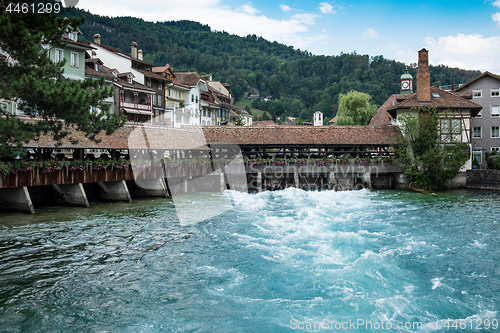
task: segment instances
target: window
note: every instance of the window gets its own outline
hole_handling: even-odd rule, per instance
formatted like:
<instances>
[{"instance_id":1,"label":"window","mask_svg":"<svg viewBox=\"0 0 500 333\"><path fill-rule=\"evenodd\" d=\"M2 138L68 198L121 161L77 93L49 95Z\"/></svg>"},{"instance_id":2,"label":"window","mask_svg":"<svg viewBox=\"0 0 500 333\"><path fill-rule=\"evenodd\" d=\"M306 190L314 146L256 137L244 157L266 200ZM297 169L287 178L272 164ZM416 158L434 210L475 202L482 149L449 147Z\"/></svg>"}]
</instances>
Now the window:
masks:
<instances>
[{"instance_id":1,"label":"window","mask_svg":"<svg viewBox=\"0 0 500 333\"><path fill-rule=\"evenodd\" d=\"M441 134L441 142L460 142L462 138L462 131L460 119L452 118L444 118L440 120Z\"/></svg>"},{"instance_id":2,"label":"window","mask_svg":"<svg viewBox=\"0 0 500 333\"><path fill-rule=\"evenodd\" d=\"M128 82L129 84L133 84L133 77L130 75L128 75Z\"/></svg>"},{"instance_id":3,"label":"window","mask_svg":"<svg viewBox=\"0 0 500 333\"><path fill-rule=\"evenodd\" d=\"M79 65L79 57L78 53L74 52L71 52L71 66L74 67L78 67Z\"/></svg>"},{"instance_id":4,"label":"window","mask_svg":"<svg viewBox=\"0 0 500 333\"><path fill-rule=\"evenodd\" d=\"M75 41L76 43L77 39L76 34L74 33L68 33L68 37L69 39Z\"/></svg>"},{"instance_id":5,"label":"window","mask_svg":"<svg viewBox=\"0 0 500 333\"><path fill-rule=\"evenodd\" d=\"M473 98L481 98L482 96L482 89L477 89L473 90Z\"/></svg>"},{"instance_id":6,"label":"window","mask_svg":"<svg viewBox=\"0 0 500 333\"><path fill-rule=\"evenodd\" d=\"M474 149L472 153L472 160L477 159L478 163L481 164L482 162L482 151L478 149Z\"/></svg>"},{"instance_id":7,"label":"window","mask_svg":"<svg viewBox=\"0 0 500 333\"><path fill-rule=\"evenodd\" d=\"M491 151L493 151L500 152L500 147L491 147Z\"/></svg>"},{"instance_id":8,"label":"window","mask_svg":"<svg viewBox=\"0 0 500 333\"><path fill-rule=\"evenodd\" d=\"M162 82L160 81L158 81L158 88L159 90L163 89Z\"/></svg>"},{"instance_id":9,"label":"window","mask_svg":"<svg viewBox=\"0 0 500 333\"><path fill-rule=\"evenodd\" d=\"M473 127L473 138L481 138L482 136L482 128L480 127Z\"/></svg>"},{"instance_id":10,"label":"window","mask_svg":"<svg viewBox=\"0 0 500 333\"><path fill-rule=\"evenodd\" d=\"M499 138L500 136L500 127L498 126L495 126L491 127L491 137L494 138Z\"/></svg>"},{"instance_id":11,"label":"window","mask_svg":"<svg viewBox=\"0 0 500 333\"><path fill-rule=\"evenodd\" d=\"M149 79L147 79L147 86L150 87L151 87L151 80Z\"/></svg>"},{"instance_id":12,"label":"window","mask_svg":"<svg viewBox=\"0 0 500 333\"><path fill-rule=\"evenodd\" d=\"M499 117L500 115L500 110L499 105L492 105L491 108L491 117Z\"/></svg>"},{"instance_id":13,"label":"window","mask_svg":"<svg viewBox=\"0 0 500 333\"><path fill-rule=\"evenodd\" d=\"M55 61L56 63L62 61L64 56L63 55L63 50L61 49L57 49L56 47L55 52Z\"/></svg>"},{"instance_id":14,"label":"window","mask_svg":"<svg viewBox=\"0 0 500 333\"><path fill-rule=\"evenodd\" d=\"M500 88L492 88L491 91L491 97L500 97Z\"/></svg>"}]
</instances>

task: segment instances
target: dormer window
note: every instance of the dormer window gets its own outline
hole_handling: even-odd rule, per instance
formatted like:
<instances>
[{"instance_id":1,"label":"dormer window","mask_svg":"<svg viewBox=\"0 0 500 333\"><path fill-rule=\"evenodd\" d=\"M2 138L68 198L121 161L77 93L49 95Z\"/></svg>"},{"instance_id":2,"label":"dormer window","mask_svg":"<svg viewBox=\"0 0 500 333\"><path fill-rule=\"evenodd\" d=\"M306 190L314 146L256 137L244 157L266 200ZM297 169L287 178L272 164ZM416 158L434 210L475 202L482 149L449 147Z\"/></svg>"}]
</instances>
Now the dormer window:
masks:
<instances>
[{"instance_id":1,"label":"dormer window","mask_svg":"<svg viewBox=\"0 0 500 333\"><path fill-rule=\"evenodd\" d=\"M128 75L128 82L129 84L133 84L133 79L132 75Z\"/></svg>"},{"instance_id":2,"label":"dormer window","mask_svg":"<svg viewBox=\"0 0 500 333\"><path fill-rule=\"evenodd\" d=\"M149 78L147 81L147 86L150 87L151 87L151 81Z\"/></svg>"},{"instance_id":3,"label":"dormer window","mask_svg":"<svg viewBox=\"0 0 500 333\"><path fill-rule=\"evenodd\" d=\"M115 69L113 72L112 70L112 73L114 76L115 77L119 76L118 75L118 73Z\"/></svg>"},{"instance_id":4,"label":"dormer window","mask_svg":"<svg viewBox=\"0 0 500 333\"><path fill-rule=\"evenodd\" d=\"M76 34L74 33L68 33L68 37L69 39L75 41L76 43L77 39Z\"/></svg>"},{"instance_id":5,"label":"dormer window","mask_svg":"<svg viewBox=\"0 0 500 333\"><path fill-rule=\"evenodd\" d=\"M95 71L99 71L99 68L98 63L94 63L94 69Z\"/></svg>"}]
</instances>

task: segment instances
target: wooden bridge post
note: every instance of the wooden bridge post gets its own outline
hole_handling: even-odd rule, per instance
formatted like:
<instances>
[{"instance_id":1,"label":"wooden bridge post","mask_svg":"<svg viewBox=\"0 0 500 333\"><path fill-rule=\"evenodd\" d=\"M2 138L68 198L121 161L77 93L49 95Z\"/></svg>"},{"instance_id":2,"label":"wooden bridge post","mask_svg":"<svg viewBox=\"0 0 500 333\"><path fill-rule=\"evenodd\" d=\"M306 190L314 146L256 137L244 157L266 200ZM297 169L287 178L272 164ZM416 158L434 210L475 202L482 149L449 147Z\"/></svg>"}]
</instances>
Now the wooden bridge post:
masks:
<instances>
[{"instance_id":1,"label":"wooden bridge post","mask_svg":"<svg viewBox=\"0 0 500 333\"><path fill-rule=\"evenodd\" d=\"M296 172L294 174L294 184L296 189L300 189L300 179L299 174L300 173Z\"/></svg>"}]
</instances>

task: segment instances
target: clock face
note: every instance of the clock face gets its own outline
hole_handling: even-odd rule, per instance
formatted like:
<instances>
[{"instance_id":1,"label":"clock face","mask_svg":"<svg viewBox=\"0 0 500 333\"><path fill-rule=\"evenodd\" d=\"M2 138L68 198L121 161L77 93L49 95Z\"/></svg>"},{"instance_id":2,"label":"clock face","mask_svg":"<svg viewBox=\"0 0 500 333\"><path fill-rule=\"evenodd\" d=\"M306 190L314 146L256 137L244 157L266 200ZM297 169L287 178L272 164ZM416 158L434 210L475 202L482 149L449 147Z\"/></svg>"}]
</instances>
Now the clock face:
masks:
<instances>
[{"instance_id":1,"label":"clock face","mask_svg":"<svg viewBox=\"0 0 500 333\"><path fill-rule=\"evenodd\" d=\"M408 89L409 87L409 82L407 81L402 81L402 88L404 89Z\"/></svg>"}]
</instances>

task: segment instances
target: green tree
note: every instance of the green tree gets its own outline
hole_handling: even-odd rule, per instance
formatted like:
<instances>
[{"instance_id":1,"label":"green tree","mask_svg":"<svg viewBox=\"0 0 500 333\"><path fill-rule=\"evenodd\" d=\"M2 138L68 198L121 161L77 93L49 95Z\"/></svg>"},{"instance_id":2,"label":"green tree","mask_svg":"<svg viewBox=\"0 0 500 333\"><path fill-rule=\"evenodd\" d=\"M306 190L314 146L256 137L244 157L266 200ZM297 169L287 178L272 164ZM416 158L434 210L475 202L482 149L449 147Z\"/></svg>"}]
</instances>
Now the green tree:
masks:
<instances>
[{"instance_id":1,"label":"green tree","mask_svg":"<svg viewBox=\"0 0 500 333\"><path fill-rule=\"evenodd\" d=\"M401 131L403 135L397 149L398 158L400 162L405 168L405 175L407 176L411 186L428 190L436 190L444 188L447 182L456 176L460 169L470 157L470 149L469 145L459 142L444 143L440 142L439 129L439 120L436 108L417 108L399 118Z\"/></svg>"},{"instance_id":2,"label":"green tree","mask_svg":"<svg viewBox=\"0 0 500 333\"><path fill-rule=\"evenodd\" d=\"M240 115L235 123L235 126L244 126L246 123L243 116L241 115Z\"/></svg>"},{"instance_id":3,"label":"green tree","mask_svg":"<svg viewBox=\"0 0 500 333\"><path fill-rule=\"evenodd\" d=\"M20 147L24 143L37 138L42 134L50 134L58 141L70 134L72 128L81 131L88 137L95 140L97 135L103 131L110 134L124 123L120 115L110 113L103 99L112 95L112 90L104 87L104 78L97 80L89 78L81 81L67 79L62 76L62 67L65 63L53 63L49 58L45 45L61 43L63 33L76 30L84 21L83 19L67 19L53 15L36 13L10 13L6 10L9 3L22 4L20 0L12 1L0 0L0 47L7 56L0 59L0 99L18 101L18 109L30 116L38 118L26 121L0 109L0 155L7 155L12 146ZM102 113L91 113L91 106L100 108Z\"/></svg>"},{"instance_id":4,"label":"green tree","mask_svg":"<svg viewBox=\"0 0 500 333\"><path fill-rule=\"evenodd\" d=\"M340 126L351 125L368 125L372 117L377 111L377 107L370 103L371 98L369 94L363 93L353 90L352 90L346 94L341 94L339 98L339 109L337 114L339 117L335 124Z\"/></svg>"}]
</instances>

